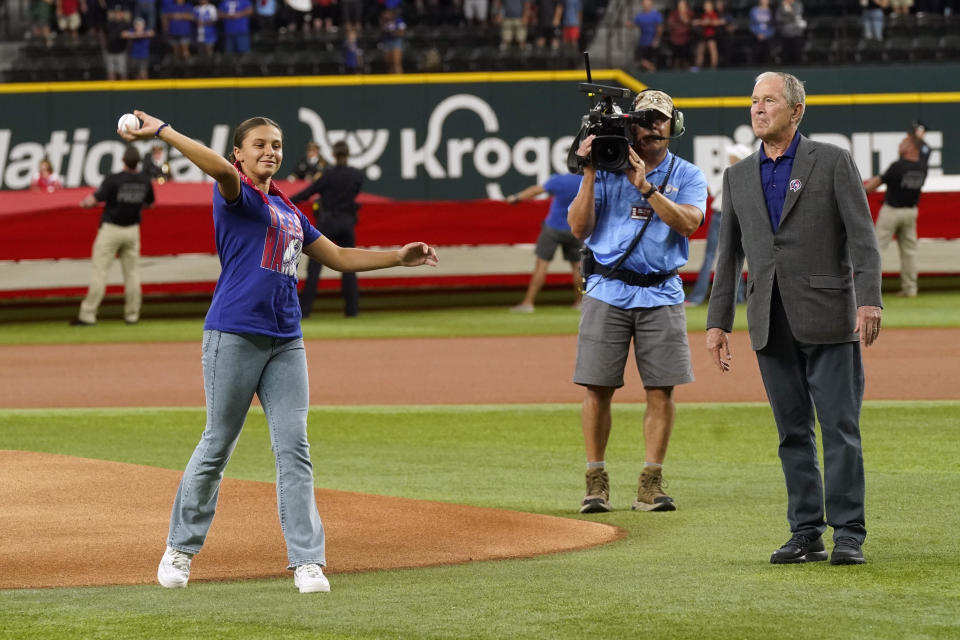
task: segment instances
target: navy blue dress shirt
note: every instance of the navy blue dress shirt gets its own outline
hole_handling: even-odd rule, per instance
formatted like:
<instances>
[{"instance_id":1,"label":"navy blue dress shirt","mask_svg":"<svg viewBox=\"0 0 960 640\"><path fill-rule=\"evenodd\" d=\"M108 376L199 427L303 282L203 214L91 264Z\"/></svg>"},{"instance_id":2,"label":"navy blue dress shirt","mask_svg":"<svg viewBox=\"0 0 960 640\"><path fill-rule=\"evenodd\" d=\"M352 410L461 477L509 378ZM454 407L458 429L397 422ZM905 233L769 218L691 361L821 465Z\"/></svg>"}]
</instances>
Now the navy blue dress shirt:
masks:
<instances>
[{"instance_id":1,"label":"navy blue dress shirt","mask_svg":"<svg viewBox=\"0 0 960 640\"><path fill-rule=\"evenodd\" d=\"M801 136L797 130L791 143L785 152L775 160L770 159L765 153L763 145L760 146L760 177L772 230L776 232L779 226L796 151Z\"/></svg>"}]
</instances>

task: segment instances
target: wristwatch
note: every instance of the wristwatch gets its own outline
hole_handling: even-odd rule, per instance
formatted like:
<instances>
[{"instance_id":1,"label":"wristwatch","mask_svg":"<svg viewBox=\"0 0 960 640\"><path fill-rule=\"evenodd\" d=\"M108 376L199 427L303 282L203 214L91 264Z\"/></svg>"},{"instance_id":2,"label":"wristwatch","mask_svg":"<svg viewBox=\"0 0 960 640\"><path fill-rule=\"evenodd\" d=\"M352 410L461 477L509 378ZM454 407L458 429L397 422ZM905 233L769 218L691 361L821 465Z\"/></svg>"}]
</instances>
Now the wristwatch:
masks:
<instances>
[{"instance_id":1,"label":"wristwatch","mask_svg":"<svg viewBox=\"0 0 960 640\"><path fill-rule=\"evenodd\" d=\"M645 199L649 199L653 194L657 192L657 187L653 185L652 184L650 188L647 192L642 192L642 194Z\"/></svg>"}]
</instances>

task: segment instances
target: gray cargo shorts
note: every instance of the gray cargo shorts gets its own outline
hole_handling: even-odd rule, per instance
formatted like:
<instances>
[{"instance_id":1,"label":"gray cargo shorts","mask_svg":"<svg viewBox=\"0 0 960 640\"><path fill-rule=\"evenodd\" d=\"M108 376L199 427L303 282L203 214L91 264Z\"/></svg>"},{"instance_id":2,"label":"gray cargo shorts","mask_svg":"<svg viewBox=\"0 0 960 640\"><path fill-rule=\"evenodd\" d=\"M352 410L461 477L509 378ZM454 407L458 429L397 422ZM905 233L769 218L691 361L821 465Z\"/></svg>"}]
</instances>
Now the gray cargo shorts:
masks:
<instances>
[{"instance_id":1,"label":"gray cargo shorts","mask_svg":"<svg viewBox=\"0 0 960 640\"><path fill-rule=\"evenodd\" d=\"M620 388L624 383L623 375L631 341L633 339L635 359L644 387L669 387L694 381L683 304L650 308L620 309L587 295L582 298L581 318L579 327L576 364L573 380L576 384Z\"/></svg>"}]
</instances>

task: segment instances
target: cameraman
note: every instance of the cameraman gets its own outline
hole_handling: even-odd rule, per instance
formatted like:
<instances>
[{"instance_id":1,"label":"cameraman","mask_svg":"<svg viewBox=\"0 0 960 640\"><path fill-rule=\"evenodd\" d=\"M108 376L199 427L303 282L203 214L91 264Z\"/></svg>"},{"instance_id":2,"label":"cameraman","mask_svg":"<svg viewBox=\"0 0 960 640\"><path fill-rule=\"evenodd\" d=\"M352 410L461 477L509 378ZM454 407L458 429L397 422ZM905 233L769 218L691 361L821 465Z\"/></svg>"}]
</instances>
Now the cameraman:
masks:
<instances>
[{"instance_id":1,"label":"cameraman","mask_svg":"<svg viewBox=\"0 0 960 640\"><path fill-rule=\"evenodd\" d=\"M631 341L646 394L646 410L644 418L645 460L633 509L647 511L673 511L677 506L662 490L662 469L674 420L673 387L694 380L687 337L682 282L676 270L688 261L689 237L703 222L707 196L707 181L699 168L669 152L669 139L683 133L682 116L675 111L671 97L661 91L645 90L634 99L633 143L629 151L629 167L624 171L599 171L590 165L594 135L585 136L576 153L583 167L583 179L578 194L567 211L572 233L594 253L584 259L586 280L579 331L574 382L586 387L581 417L587 457L586 490L580 513L610 512L608 475L605 470L605 451L611 428L611 407L614 391L623 385L623 373ZM614 272L609 272L640 233L640 241Z\"/></svg>"}]
</instances>

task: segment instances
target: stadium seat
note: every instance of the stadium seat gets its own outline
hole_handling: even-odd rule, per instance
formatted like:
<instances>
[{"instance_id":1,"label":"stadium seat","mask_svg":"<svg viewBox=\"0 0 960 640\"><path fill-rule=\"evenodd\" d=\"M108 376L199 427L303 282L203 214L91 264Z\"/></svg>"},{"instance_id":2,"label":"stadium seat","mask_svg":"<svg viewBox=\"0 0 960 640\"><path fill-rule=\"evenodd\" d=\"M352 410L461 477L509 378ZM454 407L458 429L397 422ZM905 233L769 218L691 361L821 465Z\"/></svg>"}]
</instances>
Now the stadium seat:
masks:
<instances>
[{"instance_id":1,"label":"stadium seat","mask_svg":"<svg viewBox=\"0 0 960 640\"><path fill-rule=\"evenodd\" d=\"M948 20L942 14L925 12L916 16L916 35L921 36L925 35L938 36L947 34Z\"/></svg>"},{"instance_id":2,"label":"stadium seat","mask_svg":"<svg viewBox=\"0 0 960 640\"><path fill-rule=\"evenodd\" d=\"M883 42L872 39L860 39L857 45L855 55L855 61L858 63L865 63L882 62L884 53L883 46Z\"/></svg>"},{"instance_id":3,"label":"stadium seat","mask_svg":"<svg viewBox=\"0 0 960 640\"><path fill-rule=\"evenodd\" d=\"M931 35L921 35L913 39L911 46L911 61L932 61L937 59L939 44L939 40L937 36Z\"/></svg>"},{"instance_id":4,"label":"stadium seat","mask_svg":"<svg viewBox=\"0 0 960 640\"><path fill-rule=\"evenodd\" d=\"M810 18L807 22L805 34L807 38L816 39L832 38L836 32L837 22L834 17L824 16Z\"/></svg>"},{"instance_id":5,"label":"stadium seat","mask_svg":"<svg viewBox=\"0 0 960 640\"><path fill-rule=\"evenodd\" d=\"M912 48L912 39L904 36L888 37L883 43L883 57L886 62L904 62L910 59Z\"/></svg>"},{"instance_id":6,"label":"stadium seat","mask_svg":"<svg viewBox=\"0 0 960 640\"><path fill-rule=\"evenodd\" d=\"M953 33L941 37L938 42L938 60L960 60L960 33Z\"/></svg>"},{"instance_id":7,"label":"stadium seat","mask_svg":"<svg viewBox=\"0 0 960 640\"><path fill-rule=\"evenodd\" d=\"M832 41L830 47L831 59L834 64L850 64L856 61L856 54L859 38L855 37L839 36Z\"/></svg>"},{"instance_id":8,"label":"stadium seat","mask_svg":"<svg viewBox=\"0 0 960 640\"><path fill-rule=\"evenodd\" d=\"M825 37L809 38L804 43L801 54L801 59L804 64L819 65L828 64L831 60L831 50L832 39Z\"/></svg>"},{"instance_id":9,"label":"stadium seat","mask_svg":"<svg viewBox=\"0 0 960 640\"><path fill-rule=\"evenodd\" d=\"M895 38L910 38L916 36L916 20L913 14L890 14L887 18L886 24L884 28L884 37L888 39Z\"/></svg>"}]
</instances>

